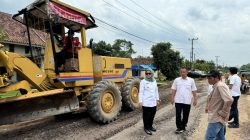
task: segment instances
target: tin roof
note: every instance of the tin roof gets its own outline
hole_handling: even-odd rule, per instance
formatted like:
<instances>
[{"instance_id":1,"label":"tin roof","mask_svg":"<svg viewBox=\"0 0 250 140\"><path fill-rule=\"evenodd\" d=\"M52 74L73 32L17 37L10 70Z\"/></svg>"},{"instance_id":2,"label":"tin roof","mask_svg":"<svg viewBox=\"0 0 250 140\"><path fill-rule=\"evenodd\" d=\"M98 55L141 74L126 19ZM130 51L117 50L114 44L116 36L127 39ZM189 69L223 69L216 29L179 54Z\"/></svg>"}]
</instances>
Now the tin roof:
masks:
<instances>
[{"instance_id":1,"label":"tin roof","mask_svg":"<svg viewBox=\"0 0 250 140\"><path fill-rule=\"evenodd\" d=\"M156 69L156 67L152 65L134 65L133 64L132 69L148 69L148 68L152 69Z\"/></svg>"}]
</instances>

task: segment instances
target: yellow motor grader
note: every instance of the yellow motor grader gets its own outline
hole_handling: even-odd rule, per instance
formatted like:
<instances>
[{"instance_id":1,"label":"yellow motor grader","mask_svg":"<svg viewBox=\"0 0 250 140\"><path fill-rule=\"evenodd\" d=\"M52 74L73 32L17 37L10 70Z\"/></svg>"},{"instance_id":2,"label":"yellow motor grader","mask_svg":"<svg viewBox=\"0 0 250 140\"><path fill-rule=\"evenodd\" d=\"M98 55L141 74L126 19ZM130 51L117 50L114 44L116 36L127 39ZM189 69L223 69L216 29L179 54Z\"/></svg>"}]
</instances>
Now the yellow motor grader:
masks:
<instances>
[{"instance_id":1,"label":"yellow motor grader","mask_svg":"<svg viewBox=\"0 0 250 140\"><path fill-rule=\"evenodd\" d=\"M8 52L1 48L0 53L0 125L13 123L66 113L78 111L88 111L89 115L96 121L100 123L109 123L117 118L121 109L122 105L131 110L137 109L138 105L139 79L132 77L131 66L131 60L127 58L123 58L103 56L99 56L92 53L91 46L87 47L85 30L97 27L95 21L91 14L82 10L76 8L57 0L37 0L13 16L13 19L26 25L27 29L29 44L29 48L31 53L29 58L13 52ZM48 36L46 42L44 54L44 69L40 69L34 62L34 57L32 54L32 44L29 31L33 29L39 30L47 33ZM15 72L24 79L13 84L10 80ZM80 33L80 39L72 35L72 33ZM14 91L18 91L18 94L13 94ZM66 31L68 31L68 35L64 35Z\"/></svg>"}]
</instances>

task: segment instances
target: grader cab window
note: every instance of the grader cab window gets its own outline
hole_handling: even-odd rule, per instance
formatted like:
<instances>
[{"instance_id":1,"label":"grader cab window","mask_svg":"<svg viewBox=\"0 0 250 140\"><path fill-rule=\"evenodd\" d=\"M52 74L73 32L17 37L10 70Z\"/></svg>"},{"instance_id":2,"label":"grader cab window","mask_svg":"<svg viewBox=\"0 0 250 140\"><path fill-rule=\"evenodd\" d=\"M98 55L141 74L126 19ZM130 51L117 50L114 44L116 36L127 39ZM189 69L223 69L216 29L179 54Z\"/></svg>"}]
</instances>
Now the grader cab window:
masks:
<instances>
[{"instance_id":1,"label":"grader cab window","mask_svg":"<svg viewBox=\"0 0 250 140\"><path fill-rule=\"evenodd\" d=\"M58 61L58 65L62 72L63 71L79 71L78 56L78 50L81 49L82 46L79 40L79 38L74 36L75 32L73 30L69 29L66 36L62 38L62 43L61 41L62 46L62 50L58 53L57 52Z\"/></svg>"},{"instance_id":2,"label":"grader cab window","mask_svg":"<svg viewBox=\"0 0 250 140\"><path fill-rule=\"evenodd\" d=\"M115 64L115 69L124 69L125 68L124 64Z\"/></svg>"}]
</instances>

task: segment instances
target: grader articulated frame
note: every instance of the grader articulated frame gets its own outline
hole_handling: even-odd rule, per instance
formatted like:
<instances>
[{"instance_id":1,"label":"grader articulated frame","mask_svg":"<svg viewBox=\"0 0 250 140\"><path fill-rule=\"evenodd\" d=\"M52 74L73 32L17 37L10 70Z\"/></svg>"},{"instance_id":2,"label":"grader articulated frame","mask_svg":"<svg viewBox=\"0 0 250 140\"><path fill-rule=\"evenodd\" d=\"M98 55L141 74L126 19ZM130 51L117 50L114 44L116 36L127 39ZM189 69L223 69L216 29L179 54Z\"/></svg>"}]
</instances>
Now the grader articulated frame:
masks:
<instances>
[{"instance_id":1,"label":"grader articulated frame","mask_svg":"<svg viewBox=\"0 0 250 140\"><path fill-rule=\"evenodd\" d=\"M31 54L29 58L16 53L6 51L1 48L0 53L0 125L35 119L43 117L55 115L82 110L87 110L91 117L96 121L102 123L109 123L117 118L121 109L122 104L130 110L134 110L138 105L139 79L132 77L131 66L131 60L127 58L122 58L93 55L91 48L87 48L85 30L97 27L94 18L89 13L66 4L57 0L37 0L13 16L13 19L26 25L28 33L29 47ZM44 70L41 70L34 62L32 51L32 39L29 32L30 28L46 32L48 36L45 46L44 63ZM58 55L63 51L67 52L63 54L69 53L62 46L63 39L66 38L65 33L67 29L76 33L80 33L81 44L77 46L77 54L73 55L69 59L68 55ZM72 64L78 68L71 71L71 70L60 69L61 65L58 64L60 60L65 60L64 66ZM21 76L24 80L18 82L14 84L10 82L14 72ZM16 17L23 15L23 21ZM74 49L74 45L70 44L70 49ZM19 93L13 96L13 92ZM72 43L71 39L69 42Z\"/></svg>"}]
</instances>

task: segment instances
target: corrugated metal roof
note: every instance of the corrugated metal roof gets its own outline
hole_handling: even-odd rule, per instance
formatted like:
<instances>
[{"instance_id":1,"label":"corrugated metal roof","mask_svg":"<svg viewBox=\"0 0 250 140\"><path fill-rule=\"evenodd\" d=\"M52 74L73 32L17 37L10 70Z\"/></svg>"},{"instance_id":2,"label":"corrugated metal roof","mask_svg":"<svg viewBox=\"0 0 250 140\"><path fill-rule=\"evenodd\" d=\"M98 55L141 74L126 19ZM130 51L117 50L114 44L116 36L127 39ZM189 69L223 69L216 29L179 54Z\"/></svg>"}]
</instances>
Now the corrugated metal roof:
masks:
<instances>
[{"instance_id":1,"label":"corrugated metal roof","mask_svg":"<svg viewBox=\"0 0 250 140\"><path fill-rule=\"evenodd\" d=\"M152 65L132 65L132 69L146 69L151 68L152 69L156 69L156 67Z\"/></svg>"}]
</instances>

